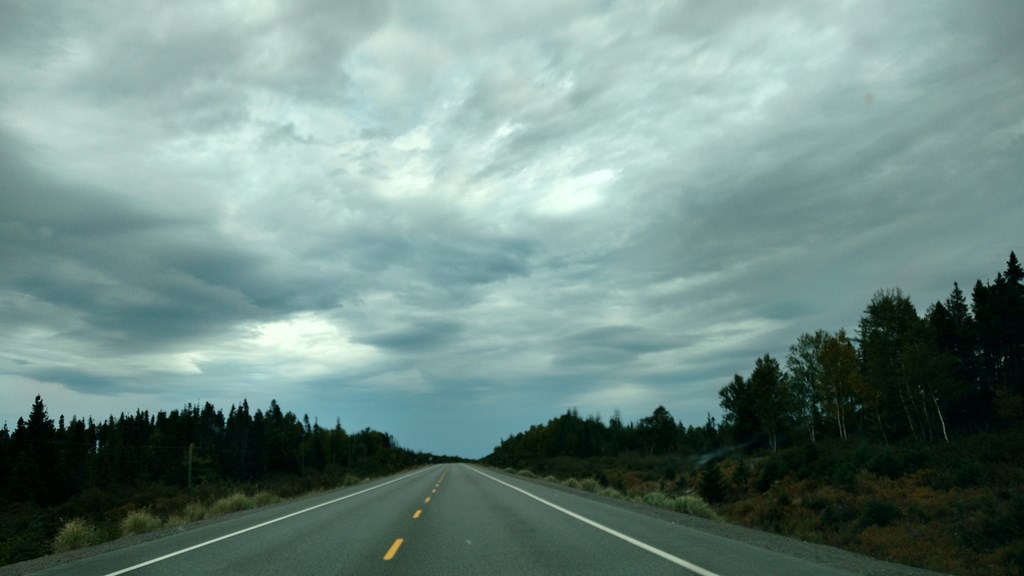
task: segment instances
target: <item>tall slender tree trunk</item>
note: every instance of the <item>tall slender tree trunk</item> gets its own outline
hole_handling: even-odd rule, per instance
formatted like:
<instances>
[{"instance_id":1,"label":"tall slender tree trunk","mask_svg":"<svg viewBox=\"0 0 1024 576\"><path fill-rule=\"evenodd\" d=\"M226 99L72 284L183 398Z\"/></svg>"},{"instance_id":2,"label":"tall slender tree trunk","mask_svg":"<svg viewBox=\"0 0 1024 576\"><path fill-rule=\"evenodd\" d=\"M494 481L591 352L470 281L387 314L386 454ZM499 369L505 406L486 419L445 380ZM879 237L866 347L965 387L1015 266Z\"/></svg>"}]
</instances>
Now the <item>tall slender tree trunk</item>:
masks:
<instances>
[{"instance_id":1,"label":"tall slender tree trunk","mask_svg":"<svg viewBox=\"0 0 1024 576\"><path fill-rule=\"evenodd\" d=\"M936 396L932 394L932 397L941 426L943 436L946 443L948 444L949 440L945 423Z\"/></svg>"},{"instance_id":2,"label":"tall slender tree trunk","mask_svg":"<svg viewBox=\"0 0 1024 576\"><path fill-rule=\"evenodd\" d=\"M889 443L887 436L880 413L880 409L876 403L875 412L877 420L885 442L888 447Z\"/></svg>"},{"instance_id":3,"label":"tall slender tree trunk","mask_svg":"<svg viewBox=\"0 0 1024 576\"><path fill-rule=\"evenodd\" d=\"M918 436L916 428L910 408L908 407L906 399L902 391L899 395L908 423L911 433L915 440L919 437Z\"/></svg>"}]
</instances>

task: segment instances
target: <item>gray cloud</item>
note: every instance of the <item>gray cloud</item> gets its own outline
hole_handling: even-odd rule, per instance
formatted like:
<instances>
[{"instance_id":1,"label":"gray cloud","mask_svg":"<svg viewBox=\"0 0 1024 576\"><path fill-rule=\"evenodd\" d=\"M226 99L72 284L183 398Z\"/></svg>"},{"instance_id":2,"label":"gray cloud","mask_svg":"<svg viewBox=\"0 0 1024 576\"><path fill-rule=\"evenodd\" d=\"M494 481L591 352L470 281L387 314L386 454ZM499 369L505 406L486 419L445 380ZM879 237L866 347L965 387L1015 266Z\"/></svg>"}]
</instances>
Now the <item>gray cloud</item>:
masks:
<instances>
[{"instance_id":1,"label":"gray cloud","mask_svg":"<svg viewBox=\"0 0 1024 576\"><path fill-rule=\"evenodd\" d=\"M736 2L655 4L572 2L528 6L307 2L74 5L42 1L10 3L0 21L0 389L0 406L27 407L39 391L54 398L50 413L172 407L201 398L230 405L245 396L257 407L276 397L285 407L349 427L380 426L415 448L480 456L505 436L568 408L639 418L661 403L688 424L717 413L717 390L766 351L781 357L800 332L853 326L874 290L899 284L922 309L960 283L991 277L1019 243L1019 193L1024 173L1024 6L1012 1L965 6L862 1L843 6Z\"/></svg>"}]
</instances>

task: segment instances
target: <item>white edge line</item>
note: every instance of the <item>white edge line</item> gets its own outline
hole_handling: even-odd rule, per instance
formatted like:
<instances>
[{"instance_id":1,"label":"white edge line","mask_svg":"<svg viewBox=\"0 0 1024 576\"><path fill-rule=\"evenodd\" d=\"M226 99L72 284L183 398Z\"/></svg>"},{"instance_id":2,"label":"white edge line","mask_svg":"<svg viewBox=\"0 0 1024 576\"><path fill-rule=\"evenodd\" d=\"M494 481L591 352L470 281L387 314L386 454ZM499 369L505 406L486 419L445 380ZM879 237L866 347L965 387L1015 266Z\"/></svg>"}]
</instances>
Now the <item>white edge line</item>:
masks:
<instances>
[{"instance_id":1,"label":"white edge line","mask_svg":"<svg viewBox=\"0 0 1024 576\"><path fill-rule=\"evenodd\" d=\"M657 548L615 530L546 500L479 470L473 467L468 467L473 471L503 485L519 492L537 501L569 516L633 545L702 576L719 576L717 574Z\"/></svg>"},{"instance_id":2,"label":"white edge line","mask_svg":"<svg viewBox=\"0 0 1024 576\"><path fill-rule=\"evenodd\" d=\"M425 468L417 471L336 499L316 505L228 534L149 560L105 575L106 576L118 576L168 559L213 544L275 523L307 512L345 500L402 480L420 473L427 469Z\"/></svg>"}]
</instances>

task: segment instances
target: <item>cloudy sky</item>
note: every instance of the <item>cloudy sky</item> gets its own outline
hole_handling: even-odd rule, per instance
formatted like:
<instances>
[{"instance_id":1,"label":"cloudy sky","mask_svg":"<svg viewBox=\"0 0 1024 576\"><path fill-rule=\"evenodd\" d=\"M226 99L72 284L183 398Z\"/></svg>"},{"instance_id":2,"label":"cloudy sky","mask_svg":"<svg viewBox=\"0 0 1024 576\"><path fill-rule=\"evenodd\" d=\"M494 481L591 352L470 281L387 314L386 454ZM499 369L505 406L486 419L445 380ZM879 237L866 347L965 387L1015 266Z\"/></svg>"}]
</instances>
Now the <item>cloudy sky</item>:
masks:
<instances>
[{"instance_id":1,"label":"cloudy sky","mask_svg":"<svg viewBox=\"0 0 1024 576\"><path fill-rule=\"evenodd\" d=\"M1024 251L1024 2L623 2L599 1L479 2L286 1L66 2L3 0L0 4L0 419L12 427L41 393L53 416L167 410L206 400L226 409L246 397L254 409L276 399L285 409L352 430L369 426L390 432L407 448L480 457L505 437L577 406L581 413L639 419L661 403L687 424L719 414L716 391L765 352L782 357L800 332L853 327L875 289L899 285L922 310L960 284L994 278L1011 250Z\"/></svg>"}]
</instances>

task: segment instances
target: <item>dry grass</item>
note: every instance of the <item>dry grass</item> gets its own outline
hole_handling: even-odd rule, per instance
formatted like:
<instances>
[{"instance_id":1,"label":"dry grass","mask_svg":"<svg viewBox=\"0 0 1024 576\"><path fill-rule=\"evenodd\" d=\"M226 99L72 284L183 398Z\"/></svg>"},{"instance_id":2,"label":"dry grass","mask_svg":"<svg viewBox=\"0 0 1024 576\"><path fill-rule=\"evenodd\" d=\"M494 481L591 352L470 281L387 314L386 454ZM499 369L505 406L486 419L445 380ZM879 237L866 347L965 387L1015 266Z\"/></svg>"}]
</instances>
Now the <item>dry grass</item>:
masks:
<instances>
[{"instance_id":1,"label":"dry grass","mask_svg":"<svg viewBox=\"0 0 1024 576\"><path fill-rule=\"evenodd\" d=\"M120 531L122 536L127 536L146 533L158 530L163 527L162 521L147 510L135 510L128 513L122 520L120 524Z\"/></svg>"},{"instance_id":2,"label":"dry grass","mask_svg":"<svg viewBox=\"0 0 1024 576\"><path fill-rule=\"evenodd\" d=\"M64 523L52 542L52 548L55 553L65 552L90 546L99 543L101 539L99 532L92 524L85 520L80 518L74 518Z\"/></svg>"}]
</instances>

